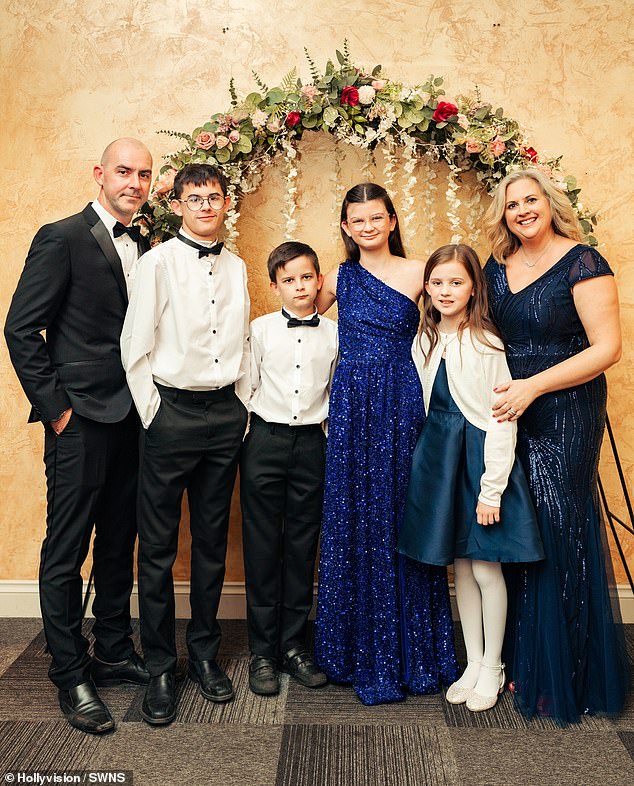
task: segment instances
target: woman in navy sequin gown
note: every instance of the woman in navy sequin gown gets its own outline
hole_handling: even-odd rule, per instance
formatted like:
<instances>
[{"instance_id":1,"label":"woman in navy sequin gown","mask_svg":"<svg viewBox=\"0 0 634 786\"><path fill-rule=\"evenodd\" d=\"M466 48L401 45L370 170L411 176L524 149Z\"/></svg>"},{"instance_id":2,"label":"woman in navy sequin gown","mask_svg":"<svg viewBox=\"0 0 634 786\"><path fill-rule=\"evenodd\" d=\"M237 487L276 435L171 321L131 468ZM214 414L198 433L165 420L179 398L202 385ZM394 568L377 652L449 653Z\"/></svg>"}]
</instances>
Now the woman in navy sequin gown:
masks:
<instances>
[{"instance_id":1,"label":"woman in navy sequin gown","mask_svg":"<svg viewBox=\"0 0 634 786\"><path fill-rule=\"evenodd\" d=\"M597 468L606 415L606 383L603 371L619 359L621 343L616 289L609 265L597 251L579 243L582 233L567 198L538 170L531 169L509 175L500 185L484 222L493 254L485 266L493 316L505 342L513 382L498 386L494 415L503 420L518 418L518 454L528 477L546 555L544 562L523 566L509 587L511 668L516 704L526 716L549 715L563 723L577 721L582 713L619 713L625 699L627 666L623 636L611 609L607 575L609 557L603 545L597 493Z\"/></svg>"},{"instance_id":2,"label":"woman in navy sequin gown","mask_svg":"<svg viewBox=\"0 0 634 786\"><path fill-rule=\"evenodd\" d=\"M316 660L332 681L351 684L365 705L401 700L409 693L420 694L436 692L456 677L453 631L445 568L422 566L394 551L403 512L412 454L425 417L421 385L411 357L411 345L419 323L418 303L423 285L423 263L405 259L396 214L386 190L374 184L362 184L348 191L342 207L342 234L349 258L326 277L317 305L323 313L337 299L339 312L340 359L331 391L315 649Z\"/></svg>"}]
</instances>

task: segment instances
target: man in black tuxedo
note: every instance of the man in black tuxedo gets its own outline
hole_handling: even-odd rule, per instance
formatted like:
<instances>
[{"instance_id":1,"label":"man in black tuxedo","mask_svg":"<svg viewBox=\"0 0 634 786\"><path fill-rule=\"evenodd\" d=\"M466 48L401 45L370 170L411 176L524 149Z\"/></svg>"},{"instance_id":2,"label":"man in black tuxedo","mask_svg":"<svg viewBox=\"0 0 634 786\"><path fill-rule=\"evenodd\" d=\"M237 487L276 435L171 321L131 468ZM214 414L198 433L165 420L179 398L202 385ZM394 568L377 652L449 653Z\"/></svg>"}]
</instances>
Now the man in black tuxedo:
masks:
<instances>
[{"instance_id":1,"label":"man in black tuxedo","mask_svg":"<svg viewBox=\"0 0 634 786\"><path fill-rule=\"evenodd\" d=\"M100 188L97 199L78 214L41 227L34 239L7 316L5 335L13 365L32 407L29 422L42 421L45 431L44 457L47 485L47 526L40 562L40 599L45 633L52 660L49 676L58 688L61 710L72 725L88 733L102 733L114 729L114 720L96 692L95 685L113 685L123 681L146 684L150 676L132 646L129 603L133 580L133 555L136 532L136 497L139 423L121 363L119 341L128 301L128 292L138 256L150 246L129 223L149 195L152 161L149 151L139 140L124 138L110 143L92 174ZM94 613L95 657L91 660L82 630L82 582L80 570L88 552L93 525L95 529L93 552L95 587Z\"/></svg>"}]
</instances>

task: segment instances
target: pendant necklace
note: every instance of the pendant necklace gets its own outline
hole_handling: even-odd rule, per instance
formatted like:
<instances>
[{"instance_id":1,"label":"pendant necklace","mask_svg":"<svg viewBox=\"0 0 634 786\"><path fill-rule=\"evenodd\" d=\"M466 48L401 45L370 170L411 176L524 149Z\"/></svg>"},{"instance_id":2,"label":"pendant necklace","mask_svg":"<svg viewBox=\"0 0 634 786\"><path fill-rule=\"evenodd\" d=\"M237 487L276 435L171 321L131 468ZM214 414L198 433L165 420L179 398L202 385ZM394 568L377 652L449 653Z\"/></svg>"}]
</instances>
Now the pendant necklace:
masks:
<instances>
[{"instance_id":1,"label":"pendant necklace","mask_svg":"<svg viewBox=\"0 0 634 786\"><path fill-rule=\"evenodd\" d=\"M555 234L551 239L544 249L535 260L531 262L528 258L525 251L524 247L521 243L520 246L523 258L523 264L529 268L534 268L538 263L545 255L551 246L555 238Z\"/></svg>"}]
</instances>

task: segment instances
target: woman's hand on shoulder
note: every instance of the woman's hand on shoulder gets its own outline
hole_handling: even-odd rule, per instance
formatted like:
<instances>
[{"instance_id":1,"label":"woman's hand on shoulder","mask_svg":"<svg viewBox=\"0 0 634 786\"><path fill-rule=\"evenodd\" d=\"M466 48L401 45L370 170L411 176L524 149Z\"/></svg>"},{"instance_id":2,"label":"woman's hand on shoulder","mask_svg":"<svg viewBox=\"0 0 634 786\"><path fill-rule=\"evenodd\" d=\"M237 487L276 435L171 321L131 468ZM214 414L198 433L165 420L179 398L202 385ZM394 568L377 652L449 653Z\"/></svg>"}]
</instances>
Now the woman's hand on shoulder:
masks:
<instances>
[{"instance_id":1,"label":"woman's hand on shoulder","mask_svg":"<svg viewBox=\"0 0 634 786\"><path fill-rule=\"evenodd\" d=\"M337 279L340 265L337 266L324 275L322 286L315 301L316 306L319 314L323 314L333 305L337 298L336 290L337 288Z\"/></svg>"}]
</instances>

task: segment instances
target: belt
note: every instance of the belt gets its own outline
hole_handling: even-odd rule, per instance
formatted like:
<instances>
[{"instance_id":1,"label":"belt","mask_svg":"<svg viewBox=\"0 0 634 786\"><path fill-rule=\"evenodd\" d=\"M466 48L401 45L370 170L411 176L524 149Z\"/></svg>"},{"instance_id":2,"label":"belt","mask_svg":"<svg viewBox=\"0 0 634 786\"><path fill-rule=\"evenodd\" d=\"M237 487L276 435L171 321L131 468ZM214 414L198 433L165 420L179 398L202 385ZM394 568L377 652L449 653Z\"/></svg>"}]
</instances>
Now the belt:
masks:
<instances>
[{"instance_id":1,"label":"belt","mask_svg":"<svg viewBox=\"0 0 634 786\"><path fill-rule=\"evenodd\" d=\"M234 388L233 384L217 389L196 391L174 388L155 383L156 386L159 391L161 396L173 401L179 401L192 403L209 402L230 399L234 393Z\"/></svg>"},{"instance_id":2,"label":"belt","mask_svg":"<svg viewBox=\"0 0 634 786\"><path fill-rule=\"evenodd\" d=\"M291 425L280 423L266 421L254 412L251 412L251 427L259 427L268 429L271 434L288 432L307 431L322 431L321 424Z\"/></svg>"}]
</instances>

